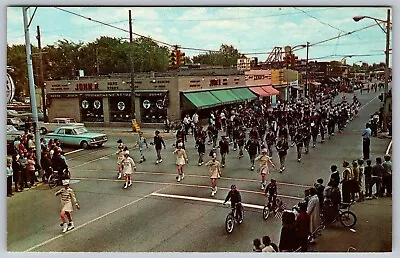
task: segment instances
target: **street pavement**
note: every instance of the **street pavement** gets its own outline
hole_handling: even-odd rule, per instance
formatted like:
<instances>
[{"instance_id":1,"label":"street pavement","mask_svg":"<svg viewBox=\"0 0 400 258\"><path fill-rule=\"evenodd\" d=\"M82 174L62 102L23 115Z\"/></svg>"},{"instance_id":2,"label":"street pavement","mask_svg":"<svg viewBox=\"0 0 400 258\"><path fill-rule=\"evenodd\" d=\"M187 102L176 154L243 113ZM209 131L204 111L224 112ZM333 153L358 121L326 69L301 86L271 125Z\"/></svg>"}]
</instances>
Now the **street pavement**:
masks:
<instances>
[{"instance_id":1,"label":"street pavement","mask_svg":"<svg viewBox=\"0 0 400 258\"><path fill-rule=\"evenodd\" d=\"M56 190L44 185L16 194L11 198L7 198L7 251L25 252L228 252L251 252L253 239L268 235L278 245L281 226L280 219L272 217L265 221L262 217L262 208L266 200L260 189L260 175L250 169L250 162L246 152L244 159L237 159L238 152L231 149L227 159L227 163L218 182L218 191L215 197L210 197L211 187L208 167L197 167L197 152L194 147L193 137L189 136L186 146L190 163L184 169L186 178L178 183L175 178L176 174L175 158L172 145L175 141L173 134L165 134L167 149L162 151L163 163L155 165L155 152L152 144L145 152L147 161L137 165L137 171L133 176L133 187L123 190L123 181L117 179L116 152L116 140L121 139L131 148L131 154L136 162L140 159L139 150L132 149L138 134L130 132L131 128L88 128L92 131L107 132L109 140L104 147L88 149L69 153L70 149L64 147L72 175L71 186L75 191L82 209L72 212L76 228L64 234L60 230L58 213L60 202L59 197L53 196ZM304 154L300 164L296 159L295 147L290 148L287 158L286 170L282 173L277 170L272 170L268 180L272 177L278 181L278 195L289 209L301 199L306 188L312 186L317 178L321 177L328 182L331 164L337 164L341 173L341 165L344 159L350 160L362 158L362 146L361 133L370 115L376 111L381 104L378 98L379 92L361 95L357 92L362 107L357 118L350 122L343 134L337 134L323 143L318 143L316 148L310 148L309 154ZM355 204L351 209L357 214L358 220L354 232L340 225L330 225L318 239L315 249L321 252L345 252L349 249L359 252L375 252L392 251L392 201L390 197ZM237 185L242 195L243 202L246 206L244 223L236 226L232 234L228 235L225 231L224 221L230 209L221 205L232 183ZM384 155L391 139L375 137L371 141L371 159ZM149 142L155 129L143 129ZM209 159L210 145L206 149L205 161ZM277 165L278 159L275 153L273 159ZM352 94L345 94L350 101Z\"/></svg>"}]
</instances>

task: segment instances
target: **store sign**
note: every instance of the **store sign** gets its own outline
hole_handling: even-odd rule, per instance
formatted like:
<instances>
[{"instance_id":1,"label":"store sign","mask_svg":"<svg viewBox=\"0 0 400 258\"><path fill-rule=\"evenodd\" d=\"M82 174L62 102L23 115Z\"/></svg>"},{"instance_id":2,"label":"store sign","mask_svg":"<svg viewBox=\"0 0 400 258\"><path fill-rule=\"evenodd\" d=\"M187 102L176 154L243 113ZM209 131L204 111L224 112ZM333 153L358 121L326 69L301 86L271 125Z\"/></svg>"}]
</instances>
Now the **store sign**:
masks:
<instances>
[{"instance_id":1,"label":"store sign","mask_svg":"<svg viewBox=\"0 0 400 258\"><path fill-rule=\"evenodd\" d=\"M98 83L77 83L75 89L73 90L80 91L86 91L99 90Z\"/></svg>"},{"instance_id":2,"label":"store sign","mask_svg":"<svg viewBox=\"0 0 400 258\"><path fill-rule=\"evenodd\" d=\"M151 106L151 102L148 100L144 100L142 105L144 105L142 106L146 109L149 109Z\"/></svg>"}]
</instances>

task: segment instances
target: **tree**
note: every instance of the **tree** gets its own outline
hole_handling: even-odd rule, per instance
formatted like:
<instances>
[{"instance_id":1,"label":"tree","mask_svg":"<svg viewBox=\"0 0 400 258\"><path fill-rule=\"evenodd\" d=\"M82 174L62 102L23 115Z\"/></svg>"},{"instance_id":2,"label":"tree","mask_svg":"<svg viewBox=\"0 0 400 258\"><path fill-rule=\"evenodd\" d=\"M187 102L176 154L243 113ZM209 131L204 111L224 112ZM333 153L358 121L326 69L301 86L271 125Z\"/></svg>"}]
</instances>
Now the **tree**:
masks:
<instances>
[{"instance_id":1,"label":"tree","mask_svg":"<svg viewBox=\"0 0 400 258\"><path fill-rule=\"evenodd\" d=\"M193 61L194 63L198 63L212 65L220 65L225 67L229 67L237 64L237 59L241 58L243 55L239 53L239 51L231 45L222 44L219 50L220 51L215 51L203 54L199 54L199 55L193 57Z\"/></svg>"},{"instance_id":2,"label":"tree","mask_svg":"<svg viewBox=\"0 0 400 258\"><path fill-rule=\"evenodd\" d=\"M25 94L29 94L29 88L27 68L26 54L25 45L13 45L11 46L7 46L7 66L11 66L14 70L9 72L9 73L13 79L15 86L15 98L21 97Z\"/></svg>"}]
</instances>

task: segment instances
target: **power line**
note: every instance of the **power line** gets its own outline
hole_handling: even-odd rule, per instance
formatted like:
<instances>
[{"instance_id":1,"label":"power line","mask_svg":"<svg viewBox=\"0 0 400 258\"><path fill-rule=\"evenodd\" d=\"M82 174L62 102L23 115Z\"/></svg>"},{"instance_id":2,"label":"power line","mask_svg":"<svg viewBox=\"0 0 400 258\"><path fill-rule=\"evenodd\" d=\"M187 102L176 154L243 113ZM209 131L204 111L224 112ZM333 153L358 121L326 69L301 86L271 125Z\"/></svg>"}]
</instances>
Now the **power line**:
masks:
<instances>
[{"instance_id":1,"label":"power line","mask_svg":"<svg viewBox=\"0 0 400 258\"><path fill-rule=\"evenodd\" d=\"M347 33L345 31L334 26L328 23L322 21L316 17L301 9L296 7L292 7L295 9L300 11L310 17L316 20L320 23L324 25L326 25L341 32Z\"/></svg>"},{"instance_id":2,"label":"power line","mask_svg":"<svg viewBox=\"0 0 400 258\"><path fill-rule=\"evenodd\" d=\"M103 25L117 29L125 32L130 33L129 30L124 29L107 23L93 19L89 17L84 16L74 12L57 7L53 7L55 8L68 13L75 15L88 20L91 21L99 23ZM153 39L149 37L133 32L132 33L132 34L137 36L146 38L159 43L165 45L172 47L174 46L174 45L161 41Z\"/></svg>"},{"instance_id":3,"label":"power line","mask_svg":"<svg viewBox=\"0 0 400 258\"><path fill-rule=\"evenodd\" d=\"M278 14L274 14L262 16L250 16L246 17L228 18L224 18L204 19L162 19L164 20L156 19L158 20L150 19L134 19L135 21L148 22L146 21L153 22L158 22L156 21L163 22L183 22L183 21L187 22L191 22L214 21L220 21L239 20L254 19L263 18L276 17L283 16L300 14L305 11L301 11L303 12L295 12ZM335 8L322 8L314 10L309 11L305 12L307 13L327 10L338 9L342 7L337 7Z\"/></svg>"}]
</instances>

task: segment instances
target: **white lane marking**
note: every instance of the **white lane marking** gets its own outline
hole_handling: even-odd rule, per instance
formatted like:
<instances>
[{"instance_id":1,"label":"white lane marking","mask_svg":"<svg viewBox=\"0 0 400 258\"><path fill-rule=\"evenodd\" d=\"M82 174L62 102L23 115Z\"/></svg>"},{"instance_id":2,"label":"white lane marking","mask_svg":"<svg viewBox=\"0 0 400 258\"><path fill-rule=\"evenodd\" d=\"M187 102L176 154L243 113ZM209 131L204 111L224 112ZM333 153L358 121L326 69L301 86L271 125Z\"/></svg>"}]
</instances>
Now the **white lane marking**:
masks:
<instances>
[{"instance_id":1,"label":"white lane marking","mask_svg":"<svg viewBox=\"0 0 400 258\"><path fill-rule=\"evenodd\" d=\"M155 184L174 186L180 186L198 188L203 188L210 189L210 185L201 185L189 184L179 183L159 182L155 181L137 180L132 180L133 183ZM124 182L124 180L122 179L107 179L101 178L103 179L95 178L75 177L73 178L75 179L84 180L103 181L120 182ZM280 197L297 200L302 200L303 198L298 197L294 196L284 195L279 195L278 193L278 197ZM253 194L264 195L264 193L262 192L241 189L240 191L243 192ZM227 188L223 187L218 187L218 189L221 189L229 191L231 187Z\"/></svg>"},{"instance_id":2,"label":"white lane marking","mask_svg":"<svg viewBox=\"0 0 400 258\"><path fill-rule=\"evenodd\" d=\"M391 140L388 146L386 151L386 155L388 155L392 146L392 140Z\"/></svg>"},{"instance_id":3,"label":"white lane marking","mask_svg":"<svg viewBox=\"0 0 400 258\"><path fill-rule=\"evenodd\" d=\"M64 154L65 156L78 152L85 150L83 149L76 149L78 150L71 151Z\"/></svg>"},{"instance_id":4,"label":"white lane marking","mask_svg":"<svg viewBox=\"0 0 400 258\"><path fill-rule=\"evenodd\" d=\"M57 236L47 240L28 249L23 252L30 252L37 248L38 248L49 243L62 237L67 234L74 232L86 226L103 218L118 211L127 207L144 199L148 197L152 194L162 190L168 187L169 186L166 186L158 190L148 194L136 200L131 202L100 216L85 223L74 228L76 229L69 231L68 231Z\"/></svg>"},{"instance_id":5,"label":"white lane marking","mask_svg":"<svg viewBox=\"0 0 400 258\"><path fill-rule=\"evenodd\" d=\"M110 154L97 158L87 162L85 162L79 165L71 167L72 168L77 168L83 166L87 164L89 164L96 161L109 157L115 154L113 153L111 154Z\"/></svg>"},{"instance_id":6,"label":"white lane marking","mask_svg":"<svg viewBox=\"0 0 400 258\"><path fill-rule=\"evenodd\" d=\"M133 173L138 174L148 174L159 175L176 176L176 173L155 172L151 171L136 171ZM252 179L240 178L220 177L219 179L250 182L260 182L260 180ZM290 183L281 182L277 182L277 184L282 185L307 188L314 187L310 185L305 185ZM100 171L110 173L115 173L117 172L113 170L109 170L89 169L81 169L78 171L89 171L87 172L94 171ZM190 175L185 174L186 177L202 178L206 178L209 179L209 176L201 175L194 175L188 174Z\"/></svg>"},{"instance_id":7,"label":"white lane marking","mask_svg":"<svg viewBox=\"0 0 400 258\"><path fill-rule=\"evenodd\" d=\"M378 98L379 94L378 96L376 96L373 98L368 102L359 108L359 111L363 109L363 108L369 104L374 100L377 98Z\"/></svg>"},{"instance_id":8,"label":"white lane marking","mask_svg":"<svg viewBox=\"0 0 400 258\"><path fill-rule=\"evenodd\" d=\"M219 203L221 204L225 202L222 200L216 199L204 198L188 196L176 195L166 194L156 193L152 193L151 196L155 196L169 198L181 199L188 200L206 202L215 203ZM264 206L252 204L244 203L241 204L245 207L246 207L258 209L263 210L264 208Z\"/></svg>"}]
</instances>

